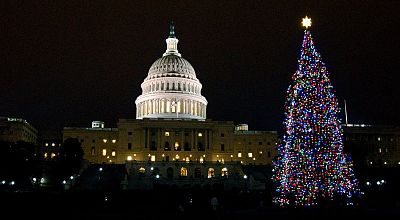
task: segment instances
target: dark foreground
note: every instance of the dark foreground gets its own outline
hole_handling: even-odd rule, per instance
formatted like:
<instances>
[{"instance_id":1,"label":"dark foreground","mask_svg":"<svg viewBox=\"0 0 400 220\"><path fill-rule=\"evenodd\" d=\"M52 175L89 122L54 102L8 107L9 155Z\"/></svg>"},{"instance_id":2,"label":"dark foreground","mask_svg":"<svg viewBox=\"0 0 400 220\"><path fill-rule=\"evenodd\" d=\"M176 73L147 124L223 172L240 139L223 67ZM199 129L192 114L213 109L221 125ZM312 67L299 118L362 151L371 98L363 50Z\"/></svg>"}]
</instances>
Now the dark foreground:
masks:
<instances>
[{"instance_id":1,"label":"dark foreground","mask_svg":"<svg viewBox=\"0 0 400 220\"><path fill-rule=\"evenodd\" d=\"M183 190L160 189L149 191L116 191L112 192L96 191L82 191L78 192L66 191L26 191L0 192L1 210L1 216L8 216L12 219L28 218L33 219L181 219L190 217L196 219L271 219L275 218L292 219L313 219L328 218L353 219L389 217L395 217L400 216L400 204L386 201L379 197L367 198L367 201L355 208L341 207L331 207L303 209L284 209L273 207L270 201L270 197L262 192L246 192L222 191L224 192L197 190ZM218 198L218 206L216 211L211 209L210 199L214 196Z\"/></svg>"}]
</instances>

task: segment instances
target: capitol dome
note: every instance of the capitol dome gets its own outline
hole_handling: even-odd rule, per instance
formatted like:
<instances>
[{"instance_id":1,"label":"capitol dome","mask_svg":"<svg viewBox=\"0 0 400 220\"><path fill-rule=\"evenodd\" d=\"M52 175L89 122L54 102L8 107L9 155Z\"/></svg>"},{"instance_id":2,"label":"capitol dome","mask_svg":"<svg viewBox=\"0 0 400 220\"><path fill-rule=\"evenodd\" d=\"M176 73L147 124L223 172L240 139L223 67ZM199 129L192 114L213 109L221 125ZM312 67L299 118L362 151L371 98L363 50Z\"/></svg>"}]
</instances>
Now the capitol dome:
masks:
<instances>
[{"instance_id":1,"label":"capitol dome","mask_svg":"<svg viewBox=\"0 0 400 220\"><path fill-rule=\"evenodd\" d=\"M195 119L202 120L206 119L206 114L207 100L201 94L202 85L196 76L195 70L189 62L181 56L177 49L178 39L176 38L173 24L171 24L169 36L166 40L167 48L163 56L154 62L150 68L147 76L141 85L142 93L135 101L136 107L136 119L151 118L167 118L190 119Z\"/></svg>"}]
</instances>

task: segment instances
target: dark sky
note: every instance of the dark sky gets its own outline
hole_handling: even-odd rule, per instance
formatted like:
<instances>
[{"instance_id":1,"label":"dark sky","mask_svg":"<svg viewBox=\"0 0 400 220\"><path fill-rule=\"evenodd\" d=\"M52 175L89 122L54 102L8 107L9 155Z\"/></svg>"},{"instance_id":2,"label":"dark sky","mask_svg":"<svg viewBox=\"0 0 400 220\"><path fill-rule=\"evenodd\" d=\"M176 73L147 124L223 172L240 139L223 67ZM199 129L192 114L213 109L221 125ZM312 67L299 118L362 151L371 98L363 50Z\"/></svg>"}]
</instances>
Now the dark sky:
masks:
<instances>
[{"instance_id":1,"label":"dark sky","mask_svg":"<svg viewBox=\"0 0 400 220\"><path fill-rule=\"evenodd\" d=\"M135 99L141 92L140 85L147 74L151 64L163 54L170 21L174 21L179 42L178 50L194 67L198 78L203 85L202 92L209 102L207 110L208 118L215 120L230 120L239 123L248 123L251 130L280 130L283 119L283 110L287 87L291 83L290 77L296 71L303 34L303 30L300 24L302 16L308 15L313 21L312 32L315 44L331 74L331 79L342 108L344 98L348 104L349 123L386 124L400 125L398 74L400 41L400 1L248 1L136 1L34 1L22 3L14 1L0 3L0 116L19 117L26 119L39 129L60 129L65 126L90 126L92 120L104 120L107 126L115 126L118 118L135 118Z\"/></svg>"}]
</instances>

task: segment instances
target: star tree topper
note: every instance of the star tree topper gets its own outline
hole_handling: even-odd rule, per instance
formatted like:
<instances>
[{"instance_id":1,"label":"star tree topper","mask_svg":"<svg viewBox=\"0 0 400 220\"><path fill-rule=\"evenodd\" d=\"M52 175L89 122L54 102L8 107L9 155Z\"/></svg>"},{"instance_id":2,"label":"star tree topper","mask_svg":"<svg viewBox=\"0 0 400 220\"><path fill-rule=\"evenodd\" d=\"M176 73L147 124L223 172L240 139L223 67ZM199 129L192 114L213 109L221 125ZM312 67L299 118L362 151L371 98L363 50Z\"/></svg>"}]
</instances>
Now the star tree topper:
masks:
<instances>
[{"instance_id":1,"label":"star tree topper","mask_svg":"<svg viewBox=\"0 0 400 220\"><path fill-rule=\"evenodd\" d=\"M308 18L306 15L306 17L302 19L302 27L303 25L306 29L311 26L311 18Z\"/></svg>"}]
</instances>

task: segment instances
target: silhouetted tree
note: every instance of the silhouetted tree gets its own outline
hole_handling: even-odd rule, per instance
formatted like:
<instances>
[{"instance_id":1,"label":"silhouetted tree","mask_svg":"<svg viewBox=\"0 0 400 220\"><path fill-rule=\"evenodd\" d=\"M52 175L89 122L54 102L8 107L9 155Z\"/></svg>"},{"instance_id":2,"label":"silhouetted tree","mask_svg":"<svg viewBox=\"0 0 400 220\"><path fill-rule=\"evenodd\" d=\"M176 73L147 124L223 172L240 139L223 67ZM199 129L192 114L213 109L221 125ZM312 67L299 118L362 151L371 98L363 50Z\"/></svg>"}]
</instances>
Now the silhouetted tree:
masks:
<instances>
[{"instance_id":1,"label":"silhouetted tree","mask_svg":"<svg viewBox=\"0 0 400 220\"><path fill-rule=\"evenodd\" d=\"M67 176L75 174L79 172L83 159L83 150L81 146L81 144L78 139L74 138L69 138L64 141L60 148L59 154L57 158L58 168L58 173L59 171L62 176Z\"/></svg>"}]
</instances>

